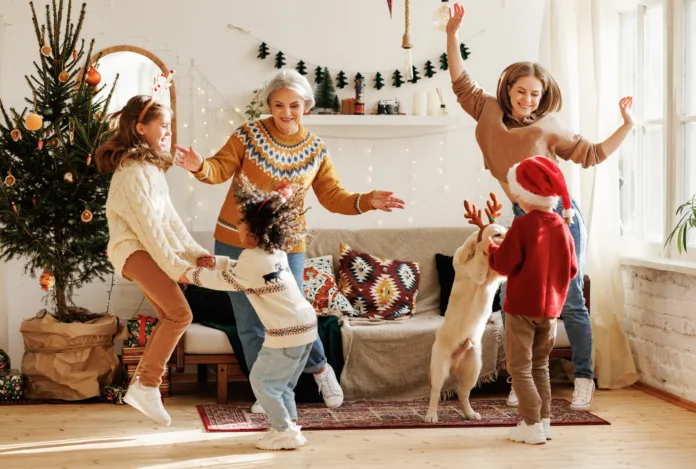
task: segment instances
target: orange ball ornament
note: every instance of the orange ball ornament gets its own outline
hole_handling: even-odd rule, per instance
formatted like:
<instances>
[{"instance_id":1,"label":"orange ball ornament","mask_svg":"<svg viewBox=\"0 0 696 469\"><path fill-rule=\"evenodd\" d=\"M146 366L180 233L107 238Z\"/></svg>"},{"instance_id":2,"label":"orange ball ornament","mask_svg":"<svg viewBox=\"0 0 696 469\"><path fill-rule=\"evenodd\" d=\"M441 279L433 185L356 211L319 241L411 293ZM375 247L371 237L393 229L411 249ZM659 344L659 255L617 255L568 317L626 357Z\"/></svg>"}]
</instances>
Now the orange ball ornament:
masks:
<instances>
[{"instance_id":1,"label":"orange ball ornament","mask_svg":"<svg viewBox=\"0 0 696 469\"><path fill-rule=\"evenodd\" d=\"M91 66L89 70L86 75L86 83L90 86L95 87L99 84L101 80L101 76L94 66Z\"/></svg>"},{"instance_id":2,"label":"orange ball ornament","mask_svg":"<svg viewBox=\"0 0 696 469\"><path fill-rule=\"evenodd\" d=\"M45 267L43 272L40 277L39 282L41 286L41 290L48 291L54 288L55 284L55 277L49 272L47 267Z\"/></svg>"},{"instance_id":3,"label":"orange ball ornament","mask_svg":"<svg viewBox=\"0 0 696 469\"><path fill-rule=\"evenodd\" d=\"M88 223L92 221L93 220L93 216L92 212L87 209L85 209L81 216L81 221L84 223Z\"/></svg>"},{"instance_id":4,"label":"orange ball ornament","mask_svg":"<svg viewBox=\"0 0 696 469\"><path fill-rule=\"evenodd\" d=\"M43 125L43 118L37 114L31 113L26 117L25 122L25 126L28 130L32 131L36 131L40 129Z\"/></svg>"}]
</instances>

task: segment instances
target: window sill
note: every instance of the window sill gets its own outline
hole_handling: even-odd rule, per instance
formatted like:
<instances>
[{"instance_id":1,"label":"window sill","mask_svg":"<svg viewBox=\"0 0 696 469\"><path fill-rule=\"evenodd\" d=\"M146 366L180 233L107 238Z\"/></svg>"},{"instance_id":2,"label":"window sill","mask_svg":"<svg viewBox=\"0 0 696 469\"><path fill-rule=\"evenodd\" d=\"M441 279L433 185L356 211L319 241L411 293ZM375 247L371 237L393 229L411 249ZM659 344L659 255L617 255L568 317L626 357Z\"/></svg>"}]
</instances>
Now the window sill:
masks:
<instances>
[{"instance_id":1,"label":"window sill","mask_svg":"<svg viewBox=\"0 0 696 469\"><path fill-rule=\"evenodd\" d=\"M638 267L646 268L665 271L678 273L687 275L696 276L696 262L678 259L673 259L654 257L647 257L643 258L623 256L620 259L621 264L625 266Z\"/></svg>"}]
</instances>

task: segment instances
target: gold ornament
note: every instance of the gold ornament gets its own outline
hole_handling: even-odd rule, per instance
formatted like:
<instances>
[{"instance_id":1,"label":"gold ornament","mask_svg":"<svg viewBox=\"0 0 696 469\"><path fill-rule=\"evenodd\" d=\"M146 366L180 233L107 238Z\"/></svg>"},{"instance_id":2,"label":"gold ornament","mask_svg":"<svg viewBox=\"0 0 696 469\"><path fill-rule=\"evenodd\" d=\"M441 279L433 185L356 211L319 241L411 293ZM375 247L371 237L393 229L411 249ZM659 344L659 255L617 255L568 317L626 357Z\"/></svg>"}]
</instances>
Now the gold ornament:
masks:
<instances>
[{"instance_id":1,"label":"gold ornament","mask_svg":"<svg viewBox=\"0 0 696 469\"><path fill-rule=\"evenodd\" d=\"M51 147L58 147L59 145L59 141L57 137L52 137L47 143L48 146Z\"/></svg>"},{"instance_id":2,"label":"gold ornament","mask_svg":"<svg viewBox=\"0 0 696 469\"><path fill-rule=\"evenodd\" d=\"M5 179L4 182L6 186L11 187L16 183L16 178L12 175L11 171L8 171L8 174Z\"/></svg>"},{"instance_id":3,"label":"gold ornament","mask_svg":"<svg viewBox=\"0 0 696 469\"><path fill-rule=\"evenodd\" d=\"M41 151L43 149L44 145L44 143L43 139L39 139L38 144L38 150Z\"/></svg>"},{"instance_id":4,"label":"gold ornament","mask_svg":"<svg viewBox=\"0 0 696 469\"><path fill-rule=\"evenodd\" d=\"M64 181L72 184L74 181L73 174L70 172L66 172L64 175Z\"/></svg>"},{"instance_id":5,"label":"gold ornament","mask_svg":"<svg viewBox=\"0 0 696 469\"><path fill-rule=\"evenodd\" d=\"M69 122L69 139L70 145L73 145L74 143L74 123L71 119Z\"/></svg>"},{"instance_id":6,"label":"gold ornament","mask_svg":"<svg viewBox=\"0 0 696 469\"><path fill-rule=\"evenodd\" d=\"M19 129L14 128L11 132L11 137L14 142L16 142L20 140L21 138L21 134L19 130Z\"/></svg>"},{"instance_id":7,"label":"gold ornament","mask_svg":"<svg viewBox=\"0 0 696 469\"><path fill-rule=\"evenodd\" d=\"M92 221L93 219L93 215L91 211L88 211L90 210L86 208L82 214L81 217L81 221L84 223L88 223Z\"/></svg>"},{"instance_id":8,"label":"gold ornament","mask_svg":"<svg viewBox=\"0 0 696 469\"><path fill-rule=\"evenodd\" d=\"M92 159L91 154L88 154L86 161L86 166L89 166L91 163Z\"/></svg>"},{"instance_id":9,"label":"gold ornament","mask_svg":"<svg viewBox=\"0 0 696 469\"><path fill-rule=\"evenodd\" d=\"M26 117L25 122L25 126L28 130L32 131L36 131L42 128L43 122L43 118L37 114L31 113Z\"/></svg>"},{"instance_id":10,"label":"gold ornament","mask_svg":"<svg viewBox=\"0 0 696 469\"><path fill-rule=\"evenodd\" d=\"M18 214L18 209L15 203L13 202L11 206L12 210L15 214Z\"/></svg>"},{"instance_id":11,"label":"gold ornament","mask_svg":"<svg viewBox=\"0 0 696 469\"><path fill-rule=\"evenodd\" d=\"M45 44L45 45L41 47L41 53L44 57L48 57L51 55L52 49L48 44Z\"/></svg>"},{"instance_id":12,"label":"gold ornament","mask_svg":"<svg viewBox=\"0 0 696 469\"><path fill-rule=\"evenodd\" d=\"M60 82L64 83L68 81L69 79L69 73L68 75L67 71L64 70L59 74L58 78Z\"/></svg>"}]
</instances>

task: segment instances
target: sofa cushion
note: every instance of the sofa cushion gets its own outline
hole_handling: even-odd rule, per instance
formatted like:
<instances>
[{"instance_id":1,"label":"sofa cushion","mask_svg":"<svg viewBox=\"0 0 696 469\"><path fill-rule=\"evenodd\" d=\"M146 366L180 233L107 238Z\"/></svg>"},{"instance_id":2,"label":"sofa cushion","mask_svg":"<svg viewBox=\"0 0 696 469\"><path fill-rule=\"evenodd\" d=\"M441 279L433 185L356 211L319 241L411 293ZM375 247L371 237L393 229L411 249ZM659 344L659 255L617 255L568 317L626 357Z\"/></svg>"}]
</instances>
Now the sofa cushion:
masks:
<instances>
[{"instance_id":1,"label":"sofa cushion","mask_svg":"<svg viewBox=\"0 0 696 469\"><path fill-rule=\"evenodd\" d=\"M192 323L187 330L184 336L184 349L186 354L201 354L205 355L232 354L234 353L227 336L223 331L204 326L200 324Z\"/></svg>"},{"instance_id":2,"label":"sofa cushion","mask_svg":"<svg viewBox=\"0 0 696 469\"><path fill-rule=\"evenodd\" d=\"M328 255L319 257L306 259L304 265L304 277L303 288L308 301L312 304L317 314L321 316L330 315L340 316L344 315L351 316L355 315L354 310L347 298L339 291L333 268L333 260L331 255Z\"/></svg>"},{"instance_id":3,"label":"sofa cushion","mask_svg":"<svg viewBox=\"0 0 696 469\"><path fill-rule=\"evenodd\" d=\"M340 244L341 257L339 262L340 290L349 300L358 316L365 318L392 319L403 319L411 316L415 312L420 276L420 270L418 264L413 262L388 259L357 251L346 244Z\"/></svg>"}]
</instances>

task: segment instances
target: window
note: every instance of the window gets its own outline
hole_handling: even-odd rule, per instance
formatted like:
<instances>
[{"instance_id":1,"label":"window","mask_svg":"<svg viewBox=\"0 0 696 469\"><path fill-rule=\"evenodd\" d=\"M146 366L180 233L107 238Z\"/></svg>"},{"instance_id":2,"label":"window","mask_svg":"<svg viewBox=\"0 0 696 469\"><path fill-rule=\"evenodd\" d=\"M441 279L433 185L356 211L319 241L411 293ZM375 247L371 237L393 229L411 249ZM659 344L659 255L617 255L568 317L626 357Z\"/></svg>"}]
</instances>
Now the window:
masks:
<instances>
[{"instance_id":1,"label":"window","mask_svg":"<svg viewBox=\"0 0 696 469\"><path fill-rule=\"evenodd\" d=\"M633 254L660 254L665 238L672 230L676 222L675 209L696 192L696 0L641 0L627 10L619 13L619 43L618 78L621 95L633 95L636 126L619 150L621 232ZM692 235L690 244L695 252L692 257L696 260L696 236Z\"/></svg>"}]
</instances>

